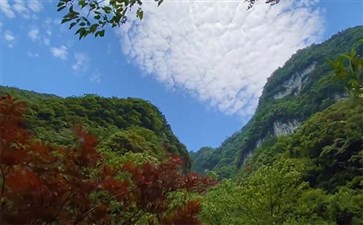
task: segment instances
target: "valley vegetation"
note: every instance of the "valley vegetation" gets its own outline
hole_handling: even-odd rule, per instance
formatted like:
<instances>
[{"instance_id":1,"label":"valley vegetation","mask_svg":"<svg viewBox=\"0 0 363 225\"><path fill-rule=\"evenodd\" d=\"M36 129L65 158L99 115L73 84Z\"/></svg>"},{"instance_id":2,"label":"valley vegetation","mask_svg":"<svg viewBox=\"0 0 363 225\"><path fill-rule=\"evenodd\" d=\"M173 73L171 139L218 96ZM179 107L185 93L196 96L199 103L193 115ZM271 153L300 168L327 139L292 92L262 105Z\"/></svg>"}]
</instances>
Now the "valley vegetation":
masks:
<instances>
[{"instance_id":1,"label":"valley vegetation","mask_svg":"<svg viewBox=\"0 0 363 225\"><path fill-rule=\"evenodd\" d=\"M24 114L27 109L25 103L14 98L9 95L3 95L0 100L0 152L1 160L0 201L1 205L0 220L2 224L200 224L198 216L200 209L200 198L207 188L216 184L215 180L192 173L184 173L187 162L177 155L169 155L161 161L151 155L137 153L123 154L110 150L98 149L98 139L79 126L74 128L74 136L76 141L72 144L62 145L46 142L34 137L27 127L27 123L24 119ZM134 144L144 144L138 143L135 139Z\"/></svg>"}]
</instances>

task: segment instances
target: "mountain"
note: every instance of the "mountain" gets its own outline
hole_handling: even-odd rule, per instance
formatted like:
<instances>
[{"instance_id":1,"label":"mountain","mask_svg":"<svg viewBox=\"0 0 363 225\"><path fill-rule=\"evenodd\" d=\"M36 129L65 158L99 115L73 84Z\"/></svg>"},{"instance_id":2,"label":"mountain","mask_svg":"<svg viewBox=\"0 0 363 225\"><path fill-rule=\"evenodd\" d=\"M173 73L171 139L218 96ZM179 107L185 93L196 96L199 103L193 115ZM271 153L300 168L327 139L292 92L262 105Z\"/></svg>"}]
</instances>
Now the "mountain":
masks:
<instances>
[{"instance_id":1,"label":"mountain","mask_svg":"<svg viewBox=\"0 0 363 225\"><path fill-rule=\"evenodd\" d=\"M287 61L283 67L277 69L268 80L260 97L258 106L254 115L250 120L240 131L235 133L224 141L221 146L215 149L207 147L202 148L197 152L191 154L192 160L192 169L198 172L203 172L207 170L212 170L222 177L233 177L253 154L257 148L263 145L272 145L276 143L278 137L291 134L313 115L327 108L338 101L346 97L346 93L342 84L334 77L332 68L327 62L328 59L336 58L341 54L350 51L355 43L363 37L363 26L357 26L338 33L323 43L317 45L313 45L298 51ZM362 52L363 48L359 48L357 52Z\"/></svg>"},{"instance_id":2,"label":"mountain","mask_svg":"<svg viewBox=\"0 0 363 225\"><path fill-rule=\"evenodd\" d=\"M187 149L177 138L173 133L163 114L153 105L149 102L138 98L131 98L121 99L114 97L110 98L106 98L91 94L80 97L70 97L64 98L54 95L37 93L32 91L28 91L15 88L0 86L0 95L10 94L18 99L25 101L29 109L26 114L27 126L38 139L54 144L63 145L71 145L75 143L74 136L72 131L75 126L80 125L84 127L93 134L97 136L100 142L99 147L112 150L119 154L123 154L127 152L144 153L161 160L170 154L176 154L187 160L189 166L190 161Z\"/></svg>"},{"instance_id":3,"label":"mountain","mask_svg":"<svg viewBox=\"0 0 363 225\"><path fill-rule=\"evenodd\" d=\"M363 135L363 98L349 98L338 102L324 110L315 114L308 119L292 134L279 136L273 140L265 141L256 149L251 157L243 166L240 172L234 178L221 181L221 185L209 191L203 200L203 209L201 217L210 224L288 224L293 225L302 224L363 225Z\"/></svg>"},{"instance_id":4,"label":"mountain","mask_svg":"<svg viewBox=\"0 0 363 225\"><path fill-rule=\"evenodd\" d=\"M283 153L290 158L300 158L307 159L312 167L306 171L305 178L313 188L322 188L330 192L334 192L338 186L347 185L348 181L353 186L363 186L357 182L363 180L362 172L363 166L363 106L362 102L350 100L339 101L321 112L316 113L306 121L292 134L278 137L273 143L267 141L258 147L251 158L244 166L241 172L242 176L248 176L251 171L253 171L262 165L267 165L274 161L278 158L280 153Z\"/></svg>"}]
</instances>

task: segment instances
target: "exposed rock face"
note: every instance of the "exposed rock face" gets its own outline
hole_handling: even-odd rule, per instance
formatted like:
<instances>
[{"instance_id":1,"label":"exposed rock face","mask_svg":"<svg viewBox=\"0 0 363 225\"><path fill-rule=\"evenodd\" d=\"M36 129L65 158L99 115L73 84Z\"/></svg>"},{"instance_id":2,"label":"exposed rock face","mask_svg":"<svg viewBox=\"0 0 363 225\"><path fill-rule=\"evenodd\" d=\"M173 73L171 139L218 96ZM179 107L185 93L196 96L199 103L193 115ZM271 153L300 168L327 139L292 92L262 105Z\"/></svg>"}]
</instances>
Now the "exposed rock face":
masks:
<instances>
[{"instance_id":1,"label":"exposed rock face","mask_svg":"<svg viewBox=\"0 0 363 225\"><path fill-rule=\"evenodd\" d=\"M309 74L315 69L316 63L315 61L313 64L312 64L303 71L300 73L295 73L289 80L285 81L283 85L282 85L285 89L285 91L279 93L273 96L274 99L280 99L285 97L293 93L295 95L297 95L300 91L302 88L303 84L307 81L308 77Z\"/></svg>"},{"instance_id":2,"label":"exposed rock face","mask_svg":"<svg viewBox=\"0 0 363 225\"><path fill-rule=\"evenodd\" d=\"M257 148L264 142L265 138L261 138L257 140L256 144L256 148Z\"/></svg>"},{"instance_id":3,"label":"exposed rock face","mask_svg":"<svg viewBox=\"0 0 363 225\"><path fill-rule=\"evenodd\" d=\"M294 120L287 122L283 122L275 121L273 125L274 135L277 136L285 135L293 133L300 125L300 122L294 119Z\"/></svg>"},{"instance_id":4,"label":"exposed rock face","mask_svg":"<svg viewBox=\"0 0 363 225\"><path fill-rule=\"evenodd\" d=\"M261 146L262 143L268 138L272 136L276 136L276 137L284 135L286 135L294 133L296 129L300 127L301 124L302 123L295 119L292 120L287 122L275 121L273 124L273 129L272 133L268 133L267 135L262 138L259 138L256 142L255 149Z\"/></svg>"},{"instance_id":5,"label":"exposed rock face","mask_svg":"<svg viewBox=\"0 0 363 225\"><path fill-rule=\"evenodd\" d=\"M248 153L243 160L242 166L243 165L252 157L253 154L253 151L252 151L248 152Z\"/></svg>"},{"instance_id":6,"label":"exposed rock face","mask_svg":"<svg viewBox=\"0 0 363 225\"><path fill-rule=\"evenodd\" d=\"M335 101L339 101L347 99L349 97L348 93L335 93L334 95L334 99Z\"/></svg>"}]
</instances>

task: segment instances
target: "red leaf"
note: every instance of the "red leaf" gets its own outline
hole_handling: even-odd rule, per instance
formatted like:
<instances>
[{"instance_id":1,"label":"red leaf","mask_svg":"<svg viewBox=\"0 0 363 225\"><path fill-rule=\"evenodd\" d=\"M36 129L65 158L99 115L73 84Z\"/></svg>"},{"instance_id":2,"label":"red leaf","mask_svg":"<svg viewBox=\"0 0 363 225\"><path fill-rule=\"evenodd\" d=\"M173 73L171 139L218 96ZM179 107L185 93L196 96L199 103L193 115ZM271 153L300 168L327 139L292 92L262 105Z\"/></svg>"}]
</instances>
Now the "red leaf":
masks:
<instances>
[{"instance_id":1,"label":"red leaf","mask_svg":"<svg viewBox=\"0 0 363 225\"><path fill-rule=\"evenodd\" d=\"M24 167L19 167L21 168L17 168L9 174L6 178L7 183L6 184L7 187L11 193L16 193L21 194L27 192L35 192L39 191L41 186L41 182L37 175L34 173L28 168Z\"/></svg>"}]
</instances>

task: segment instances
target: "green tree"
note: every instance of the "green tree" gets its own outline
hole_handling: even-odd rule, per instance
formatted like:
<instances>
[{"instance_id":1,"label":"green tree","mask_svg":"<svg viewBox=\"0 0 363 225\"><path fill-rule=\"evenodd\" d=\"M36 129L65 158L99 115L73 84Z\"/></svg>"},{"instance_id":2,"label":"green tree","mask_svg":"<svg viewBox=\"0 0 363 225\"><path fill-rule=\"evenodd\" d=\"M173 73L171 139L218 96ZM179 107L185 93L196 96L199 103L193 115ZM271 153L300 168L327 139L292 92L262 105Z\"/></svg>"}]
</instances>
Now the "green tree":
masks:
<instances>
[{"instance_id":1,"label":"green tree","mask_svg":"<svg viewBox=\"0 0 363 225\"><path fill-rule=\"evenodd\" d=\"M118 131L113 134L103 143L102 148L116 152L122 155L128 152L139 153L146 152L153 156L161 159L165 157L165 152L162 145L162 141L157 137L153 131L140 127L133 127L124 131Z\"/></svg>"},{"instance_id":2,"label":"green tree","mask_svg":"<svg viewBox=\"0 0 363 225\"><path fill-rule=\"evenodd\" d=\"M338 58L334 60L330 60L329 62L334 69L336 76L341 80L351 96L356 99L363 98L363 57L359 55L355 49L352 49L349 53L341 54ZM362 39L356 44L363 44L363 39Z\"/></svg>"},{"instance_id":3,"label":"green tree","mask_svg":"<svg viewBox=\"0 0 363 225\"><path fill-rule=\"evenodd\" d=\"M269 166L263 166L239 185L231 181L225 181L219 186L209 192L203 201L201 217L209 224L282 224L289 217L296 207L296 201L308 187L306 183L301 181L301 173L305 166L305 161L285 158L281 158Z\"/></svg>"}]
</instances>

